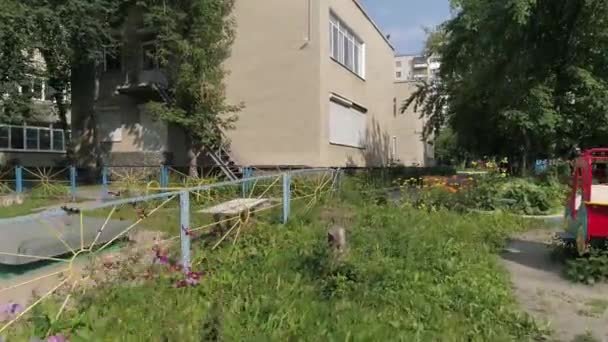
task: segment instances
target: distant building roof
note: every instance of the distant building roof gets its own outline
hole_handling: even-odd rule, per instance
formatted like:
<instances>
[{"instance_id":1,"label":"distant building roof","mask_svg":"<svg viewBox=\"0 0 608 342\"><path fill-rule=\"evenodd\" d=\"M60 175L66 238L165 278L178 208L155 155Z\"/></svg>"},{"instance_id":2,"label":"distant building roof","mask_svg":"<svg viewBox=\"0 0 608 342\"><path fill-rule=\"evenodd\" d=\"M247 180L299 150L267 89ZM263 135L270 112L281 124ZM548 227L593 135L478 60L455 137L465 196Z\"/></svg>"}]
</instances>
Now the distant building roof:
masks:
<instances>
[{"instance_id":1,"label":"distant building roof","mask_svg":"<svg viewBox=\"0 0 608 342\"><path fill-rule=\"evenodd\" d=\"M394 47L387 37L367 12L362 4L357 0L352 0L372 25L373 25L377 32L381 35L384 40L393 51L396 49Z\"/></svg>"}]
</instances>

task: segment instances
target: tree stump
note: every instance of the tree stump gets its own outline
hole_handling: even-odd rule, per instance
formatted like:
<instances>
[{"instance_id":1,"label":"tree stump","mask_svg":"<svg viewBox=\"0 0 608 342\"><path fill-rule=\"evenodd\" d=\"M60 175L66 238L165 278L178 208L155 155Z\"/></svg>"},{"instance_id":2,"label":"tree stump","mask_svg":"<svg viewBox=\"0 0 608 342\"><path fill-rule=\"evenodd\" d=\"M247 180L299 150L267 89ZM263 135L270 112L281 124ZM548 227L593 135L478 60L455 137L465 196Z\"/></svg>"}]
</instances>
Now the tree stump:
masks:
<instances>
[{"instance_id":1,"label":"tree stump","mask_svg":"<svg viewBox=\"0 0 608 342\"><path fill-rule=\"evenodd\" d=\"M344 228L337 226L332 226L328 233L328 243L330 248L339 256L344 254L346 250L347 245L346 236L346 232Z\"/></svg>"}]
</instances>

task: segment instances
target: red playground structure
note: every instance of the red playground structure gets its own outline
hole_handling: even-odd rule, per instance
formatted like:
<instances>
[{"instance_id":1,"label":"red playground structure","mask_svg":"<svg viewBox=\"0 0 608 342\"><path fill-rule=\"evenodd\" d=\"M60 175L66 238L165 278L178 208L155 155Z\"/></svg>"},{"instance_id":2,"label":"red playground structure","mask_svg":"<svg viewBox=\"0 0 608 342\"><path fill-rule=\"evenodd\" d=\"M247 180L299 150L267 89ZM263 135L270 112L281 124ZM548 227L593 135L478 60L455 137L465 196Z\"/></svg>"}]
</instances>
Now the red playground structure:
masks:
<instances>
[{"instance_id":1,"label":"red playground structure","mask_svg":"<svg viewBox=\"0 0 608 342\"><path fill-rule=\"evenodd\" d=\"M584 151L574 162L574 168L572 176L571 191L567 201L566 213L567 227L566 232L559 234L559 238L568 242L576 242L576 246L580 255L587 253L590 245L596 242L605 240L608 236L608 177L607 173L608 155L608 148L595 148Z\"/></svg>"}]
</instances>

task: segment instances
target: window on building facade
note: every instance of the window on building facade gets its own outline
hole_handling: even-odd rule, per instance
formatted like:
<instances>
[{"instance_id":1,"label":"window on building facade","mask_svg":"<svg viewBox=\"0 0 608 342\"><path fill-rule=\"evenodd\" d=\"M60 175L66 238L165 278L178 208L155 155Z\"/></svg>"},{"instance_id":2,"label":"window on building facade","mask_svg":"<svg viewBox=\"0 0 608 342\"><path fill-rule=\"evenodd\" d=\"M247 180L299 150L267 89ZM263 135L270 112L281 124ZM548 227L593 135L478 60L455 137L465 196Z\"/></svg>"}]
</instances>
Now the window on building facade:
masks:
<instances>
[{"instance_id":1,"label":"window on building facade","mask_svg":"<svg viewBox=\"0 0 608 342\"><path fill-rule=\"evenodd\" d=\"M39 148L39 130L36 128L27 128L26 131L26 149L31 150L38 150Z\"/></svg>"},{"instance_id":2,"label":"window on building facade","mask_svg":"<svg viewBox=\"0 0 608 342\"><path fill-rule=\"evenodd\" d=\"M13 149L24 149L24 127L10 126L10 140L11 138L10 144L10 148Z\"/></svg>"},{"instance_id":3,"label":"window on building facade","mask_svg":"<svg viewBox=\"0 0 608 342\"><path fill-rule=\"evenodd\" d=\"M45 130L39 130L39 149L45 151L51 150L51 143L52 145L51 138L51 130L43 129Z\"/></svg>"},{"instance_id":4,"label":"window on building facade","mask_svg":"<svg viewBox=\"0 0 608 342\"><path fill-rule=\"evenodd\" d=\"M54 101L54 96L56 92L48 83L49 82L45 82L45 84L44 89L45 87L44 96L44 100L47 101Z\"/></svg>"},{"instance_id":5,"label":"window on building facade","mask_svg":"<svg viewBox=\"0 0 608 342\"><path fill-rule=\"evenodd\" d=\"M33 82L33 93L32 97L35 99L44 100L44 81L40 79L34 79Z\"/></svg>"},{"instance_id":6,"label":"window on building facade","mask_svg":"<svg viewBox=\"0 0 608 342\"><path fill-rule=\"evenodd\" d=\"M34 100L45 101L50 97L46 94L49 92L49 88L46 83L48 83L44 79L37 77L32 76L26 80L20 83L19 88L19 93L29 96Z\"/></svg>"},{"instance_id":7,"label":"window on building facade","mask_svg":"<svg viewBox=\"0 0 608 342\"><path fill-rule=\"evenodd\" d=\"M396 76L397 78L401 78L402 76L402 72L396 72Z\"/></svg>"},{"instance_id":8,"label":"window on building facade","mask_svg":"<svg viewBox=\"0 0 608 342\"><path fill-rule=\"evenodd\" d=\"M359 37L343 22L332 13L330 13L329 33L330 49L330 55L333 59L364 79L365 76L365 45Z\"/></svg>"},{"instance_id":9,"label":"window on building facade","mask_svg":"<svg viewBox=\"0 0 608 342\"><path fill-rule=\"evenodd\" d=\"M366 109L358 105L340 97L333 96L330 98L329 117L329 142L333 144L357 148L366 148L367 121Z\"/></svg>"},{"instance_id":10,"label":"window on building facade","mask_svg":"<svg viewBox=\"0 0 608 342\"><path fill-rule=\"evenodd\" d=\"M0 126L0 149L2 148L6 149L10 148L10 127L6 126Z\"/></svg>"},{"instance_id":11,"label":"window on building facade","mask_svg":"<svg viewBox=\"0 0 608 342\"><path fill-rule=\"evenodd\" d=\"M65 150L65 137L62 130L53 130L52 133L53 150L56 151L61 151Z\"/></svg>"},{"instance_id":12,"label":"window on building facade","mask_svg":"<svg viewBox=\"0 0 608 342\"><path fill-rule=\"evenodd\" d=\"M64 131L60 129L54 129L50 127L24 126L10 125L0 125L0 150L12 150L33 151L64 152L66 143L69 138L69 131Z\"/></svg>"},{"instance_id":13,"label":"window on building facade","mask_svg":"<svg viewBox=\"0 0 608 342\"><path fill-rule=\"evenodd\" d=\"M28 95L32 94L32 85L31 78L30 80L26 80L22 82L21 82L19 91L21 94Z\"/></svg>"}]
</instances>

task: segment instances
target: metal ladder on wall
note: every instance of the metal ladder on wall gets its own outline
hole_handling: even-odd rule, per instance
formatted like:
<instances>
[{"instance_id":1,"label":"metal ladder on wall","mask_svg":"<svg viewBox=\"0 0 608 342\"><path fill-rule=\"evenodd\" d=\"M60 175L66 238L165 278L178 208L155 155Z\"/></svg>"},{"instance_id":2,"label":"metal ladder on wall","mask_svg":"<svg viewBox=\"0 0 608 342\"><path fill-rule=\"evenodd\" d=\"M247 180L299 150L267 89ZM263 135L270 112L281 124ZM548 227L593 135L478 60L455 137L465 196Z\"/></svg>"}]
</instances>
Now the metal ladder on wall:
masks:
<instances>
[{"instance_id":1,"label":"metal ladder on wall","mask_svg":"<svg viewBox=\"0 0 608 342\"><path fill-rule=\"evenodd\" d=\"M226 137L222 133L222 140L217 148L206 148L206 154L215 164L229 180L234 181L240 179L243 174L242 169L238 166L231 156L228 146L225 142L227 141ZM157 84L153 84L153 86L165 103L171 103L171 97L165 89Z\"/></svg>"},{"instance_id":2,"label":"metal ladder on wall","mask_svg":"<svg viewBox=\"0 0 608 342\"><path fill-rule=\"evenodd\" d=\"M228 179L234 181L239 179L243 177L242 169L238 167L236 163L232 158L227 148L223 143L219 147L213 150L207 150L207 154L213 161L216 165Z\"/></svg>"}]
</instances>

